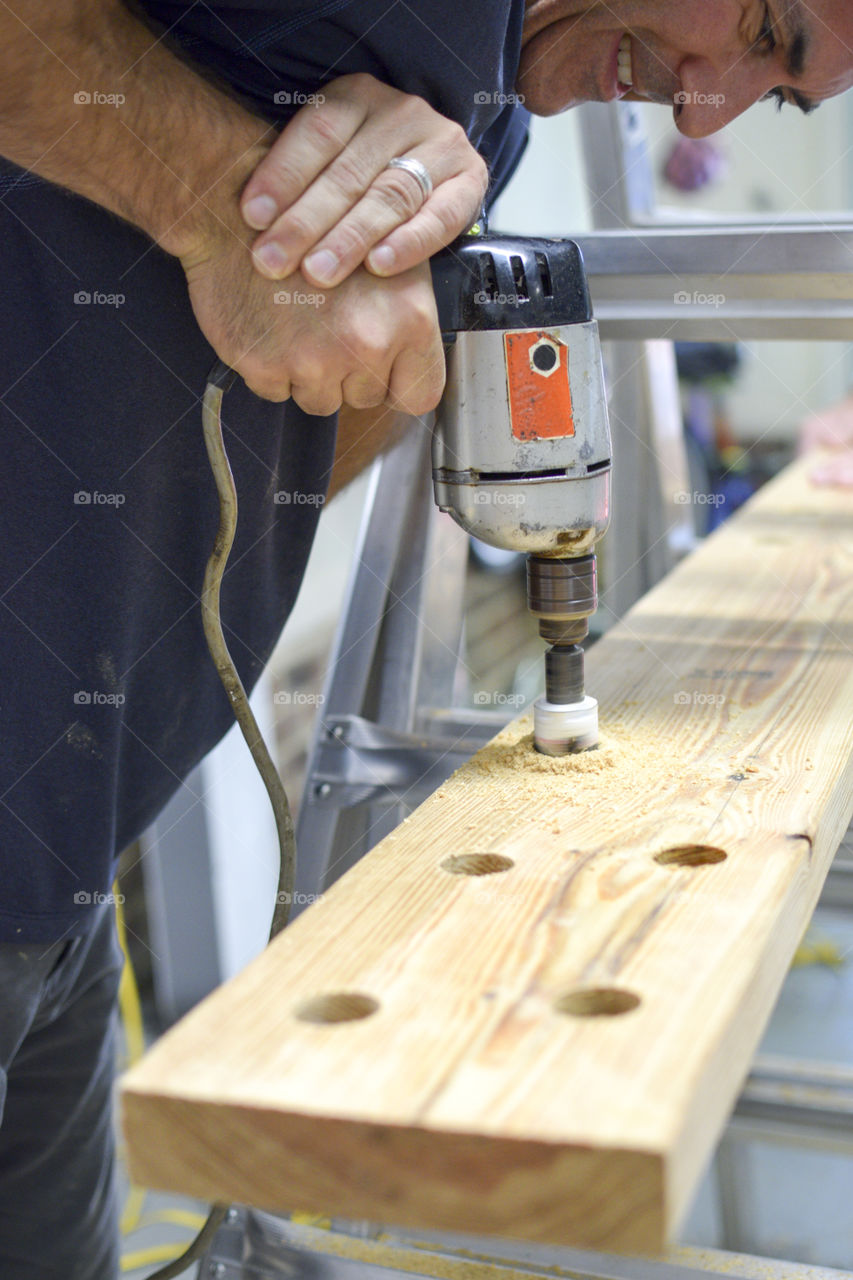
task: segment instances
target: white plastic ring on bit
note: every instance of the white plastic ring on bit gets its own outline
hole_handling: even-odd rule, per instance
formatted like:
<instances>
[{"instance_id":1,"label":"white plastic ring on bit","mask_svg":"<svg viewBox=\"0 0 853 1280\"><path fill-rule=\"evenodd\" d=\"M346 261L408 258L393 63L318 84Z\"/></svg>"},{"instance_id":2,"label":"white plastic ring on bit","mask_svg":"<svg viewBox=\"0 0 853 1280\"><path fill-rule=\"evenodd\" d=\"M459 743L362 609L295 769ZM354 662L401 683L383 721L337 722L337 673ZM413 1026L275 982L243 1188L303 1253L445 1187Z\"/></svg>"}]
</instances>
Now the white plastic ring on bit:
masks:
<instances>
[{"instance_id":1,"label":"white plastic ring on bit","mask_svg":"<svg viewBox=\"0 0 853 1280\"><path fill-rule=\"evenodd\" d=\"M561 756L595 748L598 744L598 704L596 698L586 695L580 702L569 704L553 704L543 696L534 702L534 743L537 750L544 754Z\"/></svg>"},{"instance_id":2,"label":"white plastic ring on bit","mask_svg":"<svg viewBox=\"0 0 853 1280\"><path fill-rule=\"evenodd\" d=\"M385 168L394 168L403 170L415 177L423 194L424 202L428 199L433 190L433 184L429 172L421 162L413 157L396 157L389 161Z\"/></svg>"}]
</instances>

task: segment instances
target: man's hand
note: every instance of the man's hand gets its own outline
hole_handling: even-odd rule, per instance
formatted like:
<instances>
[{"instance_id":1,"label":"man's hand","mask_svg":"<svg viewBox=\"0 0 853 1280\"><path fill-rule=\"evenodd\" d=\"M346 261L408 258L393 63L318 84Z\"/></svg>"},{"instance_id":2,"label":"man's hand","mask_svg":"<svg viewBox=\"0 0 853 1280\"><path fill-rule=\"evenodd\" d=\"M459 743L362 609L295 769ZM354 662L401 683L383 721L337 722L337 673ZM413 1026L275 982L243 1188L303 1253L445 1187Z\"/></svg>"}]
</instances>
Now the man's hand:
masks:
<instances>
[{"instance_id":1,"label":"man's hand","mask_svg":"<svg viewBox=\"0 0 853 1280\"><path fill-rule=\"evenodd\" d=\"M468 141L462 127L437 113L423 100L390 87L367 74L344 76L325 86L317 104L307 105L290 121L246 184L240 204L248 226L265 231L252 245L256 268L269 279L282 279L298 269L316 287L334 287L363 263L378 276L393 276L423 262L476 221L489 180L484 161ZM403 170L386 168L390 159L403 156L421 161L435 188L426 201L416 178Z\"/></svg>"},{"instance_id":2,"label":"man's hand","mask_svg":"<svg viewBox=\"0 0 853 1280\"><path fill-rule=\"evenodd\" d=\"M443 388L444 364L428 270L425 266L384 281L362 269L320 302L292 296L323 292L294 270L278 285L256 272L250 250L253 235L241 215L240 198L273 143L273 131L168 51L120 0L48 0L36 7L14 0L27 16L17 17L10 4L0 5L0 64L39 89L36 99L21 93L15 76L0 77L0 154L108 208L142 229L184 265L198 322L219 356L235 367L258 394L279 401L291 395L308 413L327 414L343 403L359 408L387 402L412 413L434 407ZM353 81L364 90L367 77L347 77L326 90L359 139L351 158L358 172L364 158L361 134L369 141L381 120L387 147L375 163L382 169L389 153L389 129L399 147L439 130L449 151L460 148L464 170L468 146L459 129L413 98L405 111L395 90L383 93L375 80L355 111L335 95ZM120 92L121 107L95 104L88 88ZM469 206L446 226L450 236L463 227ZM390 101L400 109L398 132L392 126ZM342 214L338 205L323 226L334 225ZM290 302L275 302L276 293L291 293Z\"/></svg>"},{"instance_id":3,"label":"man's hand","mask_svg":"<svg viewBox=\"0 0 853 1280\"><path fill-rule=\"evenodd\" d=\"M279 402L291 397L307 413L325 416L344 404L361 409L383 404L414 414L426 412L436 405L444 386L445 365L428 265L423 265L393 279L381 280L360 269L335 289L322 294L297 273L278 283L263 279L254 271L247 249L237 236L223 232L212 247L197 250L182 257L197 322L220 357L237 370L255 394Z\"/></svg>"},{"instance_id":4,"label":"man's hand","mask_svg":"<svg viewBox=\"0 0 853 1280\"><path fill-rule=\"evenodd\" d=\"M801 454L819 449L835 451L830 454L825 454L818 465L810 472L810 479L814 484L849 488L853 486L853 395L848 395L845 399L828 408L813 414L802 423L799 434L798 450Z\"/></svg>"}]
</instances>

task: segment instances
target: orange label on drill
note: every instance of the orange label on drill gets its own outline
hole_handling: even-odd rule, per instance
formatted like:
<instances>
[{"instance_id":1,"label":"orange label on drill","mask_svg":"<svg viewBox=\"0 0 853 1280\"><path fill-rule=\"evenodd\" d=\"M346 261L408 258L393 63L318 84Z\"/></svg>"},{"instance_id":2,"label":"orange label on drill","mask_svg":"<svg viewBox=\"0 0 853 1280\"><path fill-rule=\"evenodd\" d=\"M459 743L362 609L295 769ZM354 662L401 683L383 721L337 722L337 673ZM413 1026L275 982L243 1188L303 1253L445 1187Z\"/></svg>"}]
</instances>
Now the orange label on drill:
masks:
<instances>
[{"instance_id":1,"label":"orange label on drill","mask_svg":"<svg viewBox=\"0 0 853 1280\"><path fill-rule=\"evenodd\" d=\"M547 331L507 332L504 337L508 386L508 394L513 436L520 440L567 437L575 435L574 428L568 364L568 348Z\"/></svg>"}]
</instances>

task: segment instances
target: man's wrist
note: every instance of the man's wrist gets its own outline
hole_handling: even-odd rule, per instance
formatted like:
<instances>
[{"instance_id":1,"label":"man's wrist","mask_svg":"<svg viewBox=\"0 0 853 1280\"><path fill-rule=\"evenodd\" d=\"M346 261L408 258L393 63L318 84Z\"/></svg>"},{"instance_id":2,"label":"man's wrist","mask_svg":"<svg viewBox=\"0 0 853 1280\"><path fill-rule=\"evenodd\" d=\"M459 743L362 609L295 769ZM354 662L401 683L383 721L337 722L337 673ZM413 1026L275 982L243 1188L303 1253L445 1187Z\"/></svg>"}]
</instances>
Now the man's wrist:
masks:
<instances>
[{"instance_id":1,"label":"man's wrist","mask_svg":"<svg viewBox=\"0 0 853 1280\"><path fill-rule=\"evenodd\" d=\"M222 173L201 191L189 194L180 206L146 230L164 251L188 263L196 260L207 253L211 245L229 238L237 239L248 247L256 234L246 224L240 214L239 203L240 194L253 171L269 151L269 145L256 141L244 149L238 147L232 164L224 166Z\"/></svg>"}]
</instances>

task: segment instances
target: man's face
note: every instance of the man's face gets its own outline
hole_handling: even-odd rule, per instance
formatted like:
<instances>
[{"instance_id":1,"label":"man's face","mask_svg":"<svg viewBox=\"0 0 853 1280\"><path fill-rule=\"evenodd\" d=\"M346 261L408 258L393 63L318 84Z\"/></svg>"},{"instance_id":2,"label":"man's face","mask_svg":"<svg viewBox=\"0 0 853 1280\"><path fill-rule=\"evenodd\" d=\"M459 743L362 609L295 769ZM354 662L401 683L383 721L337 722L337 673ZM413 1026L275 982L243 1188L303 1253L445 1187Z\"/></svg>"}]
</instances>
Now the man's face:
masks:
<instances>
[{"instance_id":1,"label":"man's face","mask_svg":"<svg viewBox=\"0 0 853 1280\"><path fill-rule=\"evenodd\" d=\"M778 89L787 102L806 108L853 86L853 4L845 0L548 0L527 0L517 89L534 114L551 115L586 101L607 101L617 98L658 102L673 107L676 125L686 136L701 137L720 129L753 103Z\"/></svg>"}]
</instances>

